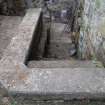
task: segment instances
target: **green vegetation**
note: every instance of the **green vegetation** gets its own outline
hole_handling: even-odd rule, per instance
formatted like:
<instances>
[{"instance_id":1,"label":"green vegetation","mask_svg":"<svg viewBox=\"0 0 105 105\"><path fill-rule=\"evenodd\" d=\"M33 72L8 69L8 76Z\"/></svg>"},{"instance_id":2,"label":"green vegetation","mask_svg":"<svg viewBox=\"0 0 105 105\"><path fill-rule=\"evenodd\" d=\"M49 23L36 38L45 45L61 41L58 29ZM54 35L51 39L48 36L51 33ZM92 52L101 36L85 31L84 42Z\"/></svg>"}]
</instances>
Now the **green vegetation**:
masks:
<instances>
[{"instance_id":1,"label":"green vegetation","mask_svg":"<svg viewBox=\"0 0 105 105\"><path fill-rule=\"evenodd\" d=\"M101 0L96 0L96 7L98 10L101 6Z\"/></svg>"},{"instance_id":2,"label":"green vegetation","mask_svg":"<svg viewBox=\"0 0 105 105\"><path fill-rule=\"evenodd\" d=\"M17 102L15 101L10 104L12 105L17 105Z\"/></svg>"}]
</instances>

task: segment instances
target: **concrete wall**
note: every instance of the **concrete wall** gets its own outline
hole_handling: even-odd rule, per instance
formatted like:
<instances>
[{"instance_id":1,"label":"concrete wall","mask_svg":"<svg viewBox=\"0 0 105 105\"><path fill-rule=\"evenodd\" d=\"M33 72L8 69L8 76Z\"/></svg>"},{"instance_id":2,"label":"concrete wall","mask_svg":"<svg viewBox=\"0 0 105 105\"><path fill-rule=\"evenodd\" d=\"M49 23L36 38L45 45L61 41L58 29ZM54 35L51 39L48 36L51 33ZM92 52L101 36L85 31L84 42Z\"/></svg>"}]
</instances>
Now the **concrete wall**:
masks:
<instances>
[{"instance_id":1,"label":"concrete wall","mask_svg":"<svg viewBox=\"0 0 105 105\"><path fill-rule=\"evenodd\" d=\"M37 59L41 56L41 51L40 53L41 48L38 46L40 46L40 42L43 35L43 21L42 17L43 15L41 11L41 14L37 22L37 26L35 30L34 32L33 30L33 35L32 40L30 44L30 45L27 57L25 62L26 62L27 65L28 61L32 60ZM42 43L41 46L43 46Z\"/></svg>"},{"instance_id":2,"label":"concrete wall","mask_svg":"<svg viewBox=\"0 0 105 105\"><path fill-rule=\"evenodd\" d=\"M84 5L84 10L82 15L81 28L80 32L79 47L79 57L83 59L93 58L97 57L100 60L105 64L105 36L105 11L104 13L105 9L105 0L85 0Z\"/></svg>"}]
</instances>

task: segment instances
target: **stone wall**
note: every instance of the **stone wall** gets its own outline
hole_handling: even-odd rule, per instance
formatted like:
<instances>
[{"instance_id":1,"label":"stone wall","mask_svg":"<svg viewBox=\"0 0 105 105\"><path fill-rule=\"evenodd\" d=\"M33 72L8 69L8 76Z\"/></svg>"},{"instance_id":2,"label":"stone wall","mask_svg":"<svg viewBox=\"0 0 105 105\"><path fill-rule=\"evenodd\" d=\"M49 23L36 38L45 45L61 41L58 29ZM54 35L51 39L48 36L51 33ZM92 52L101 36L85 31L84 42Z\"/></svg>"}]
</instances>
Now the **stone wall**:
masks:
<instances>
[{"instance_id":1,"label":"stone wall","mask_svg":"<svg viewBox=\"0 0 105 105\"><path fill-rule=\"evenodd\" d=\"M23 0L0 0L0 14L7 15L24 15L25 11L25 1Z\"/></svg>"},{"instance_id":2,"label":"stone wall","mask_svg":"<svg viewBox=\"0 0 105 105\"><path fill-rule=\"evenodd\" d=\"M84 10L82 16L81 26L79 42L79 57L83 59L95 58L95 57L102 61L105 64L105 36L105 0L85 0L84 3Z\"/></svg>"}]
</instances>

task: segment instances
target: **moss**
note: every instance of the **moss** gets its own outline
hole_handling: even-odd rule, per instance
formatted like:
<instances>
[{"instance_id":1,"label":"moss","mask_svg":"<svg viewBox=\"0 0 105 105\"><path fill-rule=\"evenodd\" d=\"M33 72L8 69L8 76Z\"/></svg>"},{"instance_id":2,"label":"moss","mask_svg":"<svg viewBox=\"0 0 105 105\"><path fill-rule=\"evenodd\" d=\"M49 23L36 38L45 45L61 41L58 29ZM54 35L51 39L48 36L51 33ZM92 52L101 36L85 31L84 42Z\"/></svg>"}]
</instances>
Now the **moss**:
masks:
<instances>
[{"instance_id":1,"label":"moss","mask_svg":"<svg viewBox=\"0 0 105 105\"><path fill-rule=\"evenodd\" d=\"M100 26L99 24L98 31L99 32L105 37L105 22L103 22Z\"/></svg>"},{"instance_id":2,"label":"moss","mask_svg":"<svg viewBox=\"0 0 105 105\"><path fill-rule=\"evenodd\" d=\"M101 0L96 0L96 7L98 10L101 6Z\"/></svg>"},{"instance_id":3,"label":"moss","mask_svg":"<svg viewBox=\"0 0 105 105\"><path fill-rule=\"evenodd\" d=\"M12 105L17 105L17 102L15 101L10 104Z\"/></svg>"}]
</instances>

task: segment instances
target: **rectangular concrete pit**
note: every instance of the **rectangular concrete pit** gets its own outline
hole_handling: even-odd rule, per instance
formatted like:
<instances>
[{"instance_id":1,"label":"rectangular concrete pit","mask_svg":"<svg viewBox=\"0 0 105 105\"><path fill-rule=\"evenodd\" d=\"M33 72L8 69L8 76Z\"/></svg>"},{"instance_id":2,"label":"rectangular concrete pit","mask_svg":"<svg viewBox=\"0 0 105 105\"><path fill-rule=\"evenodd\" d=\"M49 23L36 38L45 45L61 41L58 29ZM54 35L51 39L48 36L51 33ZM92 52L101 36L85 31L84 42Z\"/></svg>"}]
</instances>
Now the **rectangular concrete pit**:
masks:
<instances>
[{"instance_id":1,"label":"rectangular concrete pit","mask_svg":"<svg viewBox=\"0 0 105 105\"><path fill-rule=\"evenodd\" d=\"M31 44L30 51L32 53L29 53L30 57L29 55L27 65L30 68L63 68L75 68L79 67L84 68L95 68L99 66L96 65L101 65L100 67L102 67L102 65L100 62L93 63L92 61L82 61L73 59L70 54L72 49L75 49L75 45L72 42L71 38L71 34L69 33L63 32L66 25L67 24L59 23L48 23L44 22L43 25L42 35L41 36L37 30L37 37L33 38L33 40ZM40 29L41 32L41 28L35 29L38 30ZM49 24L51 24L51 27L49 27ZM36 26L39 27L39 26L40 25ZM37 45L36 43L37 40Z\"/></svg>"},{"instance_id":2,"label":"rectangular concrete pit","mask_svg":"<svg viewBox=\"0 0 105 105\"><path fill-rule=\"evenodd\" d=\"M12 40L10 44L6 50L3 57L0 62L0 81L8 90L15 98L23 97L22 98L26 99L25 97L27 96L27 100L29 100L33 99L36 103L36 100L64 100L83 99L104 99L105 97L105 69L103 68L53 68L29 68L25 65L32 56L32 49L34 45L33 44L33 38L39 34L35 33L36 32L40 32L37 30L39 25L37 25L41 22L40 18L41 14L41 9L29 9L26 15L16 31L16 35ZM31 96L34 98L29 98Z\"/></svg>"},{"instance_id":3,"label":"rectangular concrete pit","mask_svg":"<svg viewBox=\"0 0 105 105\"><path fill-rule=\"evenodd\" d=\"M40 37L40 41L38 37L38 36L33 39L32 46L34 46L35 47L31 47L31 54L30 54L32 59L29 58L29 62L28 60L27 65L30 68L93 68L102 67L102 64L100 62L96 62L96 60L94 64L92 61L83 61L77 60L72 57L71 58L70 52L73 48L75 51L75 46L72 42L71 38L71 34L66 32L63 32L66 25L67 24L59 23L51 23L50 22L51 26L49 30L48 23L43 23L43 30L44 28L42 35L39 35ZM36 40L37 41L39 40L39 43L36 44ZM36 48L35 46L37 46L37 50ZM36 34L38 35L38 33ZM47 33L48 32L50 33Z\"/></svg>"}]
</instances>

